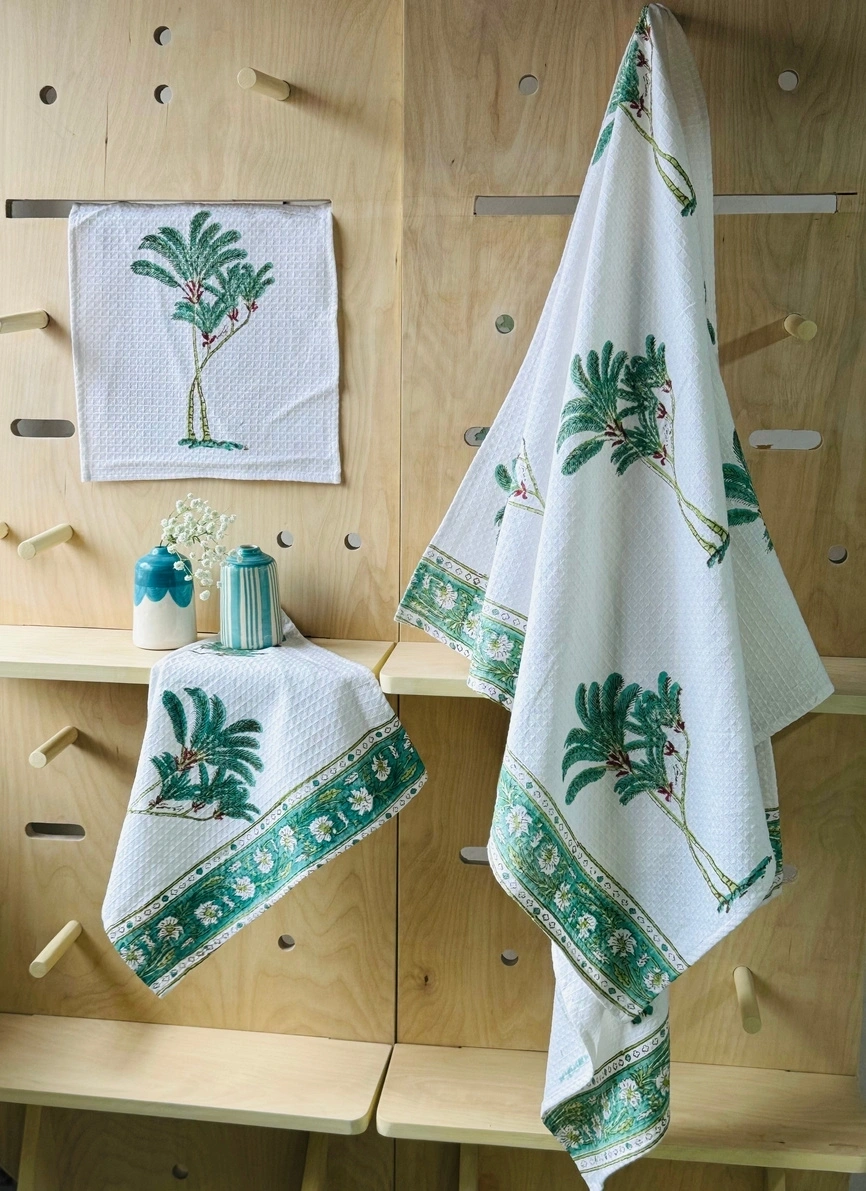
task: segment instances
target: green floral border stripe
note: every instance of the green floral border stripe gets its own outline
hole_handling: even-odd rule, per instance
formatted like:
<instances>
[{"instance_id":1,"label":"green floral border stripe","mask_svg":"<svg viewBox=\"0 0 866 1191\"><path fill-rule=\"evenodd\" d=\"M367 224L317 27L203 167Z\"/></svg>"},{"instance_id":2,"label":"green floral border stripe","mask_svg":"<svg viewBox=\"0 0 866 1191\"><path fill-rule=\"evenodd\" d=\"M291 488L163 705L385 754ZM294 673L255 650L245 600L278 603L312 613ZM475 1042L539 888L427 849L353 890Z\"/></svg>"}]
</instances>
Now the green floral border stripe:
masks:
<instances>
[{"instance_id":1,"label":"green floral border stripe","mask_svg":"<svg viewBox=\"0 0 866 1191\"><path fill-rule=\"evenodd\" d=\"M397 619L418 627L471 659L469 686L506 706L511 707L525 636L526 618L521 613L485 599L487 579L437 548L429 546L412 576L397 613Z\"/></svg>"},{"instance_id":2,"label":"green floral border stripe","mask_svg":"<svg viewBox=\"0 0 866 1191\"><path fill-rule=\"evenodd\" d=\"M272 905L304 877L350 847L394 815L420 790L426 779L423 763L396 718L370 733L354 750L345 755L346 765L333 775L334 763L324 768L325 779L315 778L304 784L302 797L280 802L244 839L221 850L210 864L201 866L119 926L108 931L109 938L129 967L160 996L220 945Z\"/></svg>"},{"instance_id":3,"label":"green floral border stripe","mask_svg":"<svg viewBox=\"0 0 866 1191\"><path fill-rule=\"evenodd\" d=\"M636 1046L620 1053L598 1071L586 1089L559 1103L543 1117L544 1123L566 1149L581 1172L594 1171L632 1160L656 1145L667 1129L670 1118L670 1049L668 1025L666 1021L655 1033Z\"/></svg>"},{"instance_id":4,"label":"green floral border stripe","mask_svg":"<svg viewBox=\"0 0 866 1191\"><path fill-rule=\"evenodd\" d=\"M547 792L509 751L501 771L488 855L497 880L548 935L565 951L581 974L604 998L635 1017L649 1009L656 995L689 966L648 915L578 843Z\"/></svg>"},{"instance_id":5,"label":"green floral border stripe","mask_svg":"<svg viewBox=\"0 0 866 1191\"><path fill-rule=\"evenodd\" d=\"M772 808L766 808L765 813L772 851L775 863L775 874L768 897L781 886L783 878L783 853L779 806Z\"/></svg>"}]
</instances>

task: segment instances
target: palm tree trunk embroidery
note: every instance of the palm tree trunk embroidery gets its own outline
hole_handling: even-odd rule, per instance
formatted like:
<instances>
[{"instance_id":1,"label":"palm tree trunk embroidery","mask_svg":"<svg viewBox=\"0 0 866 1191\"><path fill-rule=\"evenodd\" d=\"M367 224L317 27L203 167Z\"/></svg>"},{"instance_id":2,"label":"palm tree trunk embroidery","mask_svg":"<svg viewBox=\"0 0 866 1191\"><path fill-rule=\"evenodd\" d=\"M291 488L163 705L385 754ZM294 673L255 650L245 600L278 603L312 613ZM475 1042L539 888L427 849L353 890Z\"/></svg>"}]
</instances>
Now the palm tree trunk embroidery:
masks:
<instances>
[{"instance_id":1,"label":"palm tree trunk embroidery","mask_svg":"<svg viewBox=\"0 0 866 1191\"><path fill-rule=\"evenodd\" d=\"M732 903L761 878L773 858L768 855L740 882L727 875L689 827L687 811L687 782L690 741L681 710L681 687L664 672L659 673L656 691L641 688L637 683L625 685L622 675L613 672L603 683L579 684L574 703L582 727L572 729L566 736L562 766L563 780L578 762L592 762L572 776L564 801L570 805L583 789L609 774L615 775L614 790L623 806L644 793L684 837L691 857L721 911L728 911Z\"/></svg>"},{"instance_id":2,"label":"palm tree trunk embroidery","mask_svg":"<svg viewBox=\"0 0 866 1191\"><path fill-rule=\"evenodd\" d=\"M585 366L579 354L574 357L570 376L580 395L564 404L557 441L557 451L577 434L590 433L564 459L561 470L564 475L574 474L606 446L611 446L611 460L619 476L638 461L672 489L686 527L708 556L707 566L722 562L731 539L728 531L685 496L677 480L675 458L675 395L665 360L665 347L650 334L645 341L645 355L630 356L623 350L614 355L612 342L608 340L600 352L588 351Z\"/></svg>"},{"instance_id":3,"label":"palm tree trunk embroidery","mask_svg":"<svg viewBox=\"0 0 866 1191\"><path fill-rule=\"evenodd\" d=\"M652 112L652 69L653 47L648 11L643 8L636 29L619 69L606 115L614 115L621 110L643 139L650 145L657 170L664 183L681 207L681 214L686 217L696 210L696 195L688 174L676 158L662 150L654 138ZM593 165L602 157L612 136L614 121L610 120L602 129L592 160Z\"/></svg>"},{"instance_id":4,"label":"palm tree trunk embroidery","mask_svg":"<svg viewBox=\"0 0 866 1191\"><path fill-rule=\"evenodd\" d=\"M190 324L193 362L193 376L187 393L186 434L179 442L181 446L231 449L245 449L242 443L229 440L215 440L211 435L202 377L207 364L241 330L247 326L267 288L274 283L271 261L257 269L247 260L247 251L237 246L242 236L237 230L223 230L219 223L211 221L210 211L199 211L192 217L188 238L175 228L167 226L142 238L139 249L155 253L166 262L165 266L149 259L137 259L130 267L135 274L151 278L170 288L179 289L184 296L176 302L172 320ZM198 404L201 437L196 437L195 420L196 400ZM240 319L240 304L246 308L246 318Z\"/></svg>"},{"instance_id":5,"label":"palm tree trunk embroidery","mask_svg":"<svg viewBox=\"0 0 866 1191\"><path fill-rule=\"evenodd\" d=\"M183 688L193 705L195 720L190 730L185 706L177 694L169 690L163 691L162 702L180 750L175 755L168 751L150 757L158 778L139 795L129 813L164 815L202 821L238 818L253 823L260 809L250 801L249 795L256 782L256 774L263 769L257 736L263 730L260 721L247 718L228 724L225 704L218 695L209 696L200 688Z\"/></svg>"}]
</instances>

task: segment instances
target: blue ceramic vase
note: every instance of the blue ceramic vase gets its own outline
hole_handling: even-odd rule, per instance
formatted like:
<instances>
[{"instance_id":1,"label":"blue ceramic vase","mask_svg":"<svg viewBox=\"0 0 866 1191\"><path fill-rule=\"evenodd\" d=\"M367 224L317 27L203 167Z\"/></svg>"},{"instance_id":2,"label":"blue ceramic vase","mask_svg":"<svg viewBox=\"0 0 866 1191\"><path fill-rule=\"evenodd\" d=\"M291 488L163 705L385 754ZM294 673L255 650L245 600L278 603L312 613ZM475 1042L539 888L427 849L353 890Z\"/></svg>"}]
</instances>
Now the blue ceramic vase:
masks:
<instances>
[{"instance_id":1,"label":"blue ceramic vase","mask_svg":"<svg viewBox=\"0 0 866 1191\"><path fill-rule=\"evenodd\" d=\"M220 639L223 646L232 649L256 650L279 645L282 640L281 615L277 568L275 560L255 545L242 545L231 553L221 567L220 600Z\"/></svg>"},{"instance_id":2,"label":"blue ceramic vase","mask_svg":"<svg viewBox=\"0 0 866 1191\"><path fill-rule=\"evenodd\" d=\"M196 612L193 598L194 583L186 578L187 570L175 569L175 561L189 562L183 556L170 554L166 546L158 546L136 561L134 583L133 644L146 649L171 649L192 643L196 640Z\"/></svg>"}]
</instances>

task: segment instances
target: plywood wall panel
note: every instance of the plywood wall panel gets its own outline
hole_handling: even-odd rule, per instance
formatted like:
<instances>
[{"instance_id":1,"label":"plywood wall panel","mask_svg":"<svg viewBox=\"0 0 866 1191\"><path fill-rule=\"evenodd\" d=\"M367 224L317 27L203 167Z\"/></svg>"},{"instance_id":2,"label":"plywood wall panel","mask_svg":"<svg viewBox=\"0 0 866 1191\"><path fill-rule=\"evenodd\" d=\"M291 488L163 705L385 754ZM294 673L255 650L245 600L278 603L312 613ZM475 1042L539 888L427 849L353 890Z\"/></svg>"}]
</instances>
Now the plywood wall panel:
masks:
<instances>
[{"instance_id":1,"label":"plywood wall panel","mask_svg":"<svg viewBox=\"0 0 866 1191\"><path fill-rule=\"evenodd\" d=\"M0 938L3 942L0 1011L98 1017L391 1041L394 1021L396 824L389 824L297 886L285 898L222 947L163 1000L156 997L122 962L106 939L101 920L101 906L134 774L144 725L146 692L138 687L6 680L0 686L6 725L0 757ZM29 962L68 919L80 920L85 932L47 977L37 981L28 974ZM68 722L80 727L80 739L41 771L28 766L28 753ZM87 833L82 841L27 838L24 827L31 821L80 823ZM281 950L277 941L284 932L297 940L293 951Z\"/></svg>"},{"instance_id":2,"label":"plywood wall panel","mask_svg":"<svg viewBox=\"0 0 866 1191\"><path fill-rule=\"evenodd\" d=\"M508 719L503 709L486 701L414 697L400 699L400 715L427 767L430 778L423 792L399 817L399 875L398 1042L546 1050L552 1001L552 978L549 942L535 924L498 886L488 866L469 866L460 861L460 848L486 844ZM506 966L500 957L507 948L519 956L514 966Z\"/></svg>"},{"instance_id":3,"label":"plywood wall panel","mask_svg":"<svg viewBox=\"0 0 866 1191\"><path fill-rule=\"evenodd\" d=\"M199 481L80 484L77 438L52 442L12 438L7 429L13 417L64 417L76 422L69 337L65 220L0 220L0 302L3 312L44 307L54 319L49 330L6 337L0 346L0 507L12 530L0 558L0 621L129 627L131 564L158 539L159 519L190 489L238 515L234 542L254 540L278 557L284 604L308 635L388 639L396 635L392 618L397 596L399 406L398 283L400 216L401 21L398 0L273 5L265 0L238 6L210 0L89 6L86 19L50 0L6 5L2 17L4 79L0 198L245 200L326 199L333 205L340 296L342 485ZM283 105L240 90L235 75L246 64L292 77L297 94ZM17 541L67 519L77 531L69 545L25 564L14 555ZM148 418L147 373L143 364L141 389L127 396L130 419ZM37 94L45 82L56 86L57 102L44 106ZM200 606L200 627L215 628L216 607ZM157 45L152 31L164 23L173 33L169 46ZM291 550L279 550L275 535L286 528L295 536ZM153 96L158 83L171 86L172 100L163 106ZM343 542L347 533L361 533L362 549L348 551Z\"/></svg>"},{"instance_id":4,"label":"plywood wall panel","mask_svg":"<svg viewBox=\"0 0 866 1191\"><path fill-rule=\"evenodd\" d=\"M773 739L779 779L783 842L787 862L797 867L799 876L774 902L759 909L672 986L672 1050L674 1060L851 1074L858 1071L864 959L866 955L866 807L863 796L866 743L861 725L848 716L809 716ZM732 978L733 967L742 964L752 968L756 979L763 1024L760 1032L749 1036L741 1028Z\"/></svg>"},{"instance_id":5,"label":"plywood wall panel","mask_svg":"<svg viewBox=\"0 0 866 1191\"><path fill-rule=\"evenodd\" d=\"M623 51L640 8L627 0L581 0L564 6L555 0L478 2L438 0L432 4L406 4L406 195L411 215L414 202L466 199L475 194L579 193ZM858 4L833 4L814 9L779 0L732 4L727 0L683 0L675 8L695 54L707 94L713 134L716 187L722 193L855 191L864 164L864 143L846 132L858 122L856 89L849 84L866 67L866 14ZM802 80L796 92L784 93L777 84L778 73L788 68L798 71ZM529 97L518 92L518 79L530 72L538 77L540 89Z\"/></svg>"}]
</instances>

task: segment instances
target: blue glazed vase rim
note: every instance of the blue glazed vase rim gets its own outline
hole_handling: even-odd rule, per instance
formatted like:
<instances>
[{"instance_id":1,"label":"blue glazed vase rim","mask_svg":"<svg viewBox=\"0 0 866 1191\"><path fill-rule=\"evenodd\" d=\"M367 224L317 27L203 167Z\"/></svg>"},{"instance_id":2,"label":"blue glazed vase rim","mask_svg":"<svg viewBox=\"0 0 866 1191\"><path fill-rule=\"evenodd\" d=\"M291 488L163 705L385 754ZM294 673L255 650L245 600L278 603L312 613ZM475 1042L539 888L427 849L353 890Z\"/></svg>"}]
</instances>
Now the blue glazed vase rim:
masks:
<instances>
[{"instance_id":1,"label":"blue glazed vase rim","mask_svg":"<svg viewBox=\"0 0 866 1191\"><path fill-rule=\"evenodd\" d=\"M246 543L237 547L226 557L225 564L243 567L253 567L266 565L276 561L258 546Z\"/></svg>"}]
</instances>

